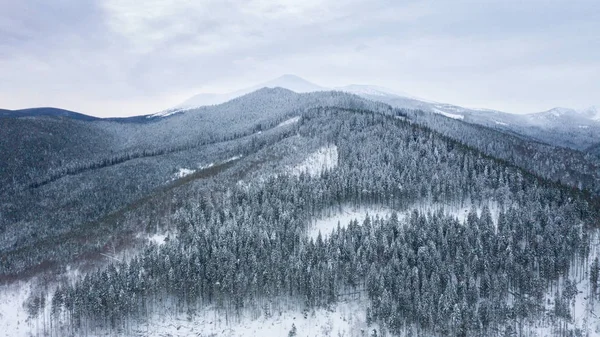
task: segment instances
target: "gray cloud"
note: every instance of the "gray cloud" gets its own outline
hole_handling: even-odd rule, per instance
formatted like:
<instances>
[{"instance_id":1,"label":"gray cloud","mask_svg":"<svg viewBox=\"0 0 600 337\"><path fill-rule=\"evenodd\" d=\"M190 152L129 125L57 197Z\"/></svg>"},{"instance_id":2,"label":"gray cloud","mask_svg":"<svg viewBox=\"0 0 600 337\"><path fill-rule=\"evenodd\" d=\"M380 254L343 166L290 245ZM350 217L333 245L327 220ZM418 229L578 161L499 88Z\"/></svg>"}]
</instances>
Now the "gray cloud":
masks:
<instances>
[{"instance_id":1,"label":"gray cloud","mask_svg":"<svg viewBox=\"0 0 600 337\"><path fill-rule=\"evenodd\" d=\"M600 90L600 6L594 1L402 1L336 1L330 0L240 1L136 0L63 0L57 1L23 0L19 1L0 1L0 107L12 108L51 105L103 116L150 113L175 105L194 93L233 90L287 73L294 73L320 84L330 86L361 82L386 86L426 98L469 106L487 107L513 112L533 112L557 106L580 107L600 103L597 94Z\"/></svg>"}]
</instances>

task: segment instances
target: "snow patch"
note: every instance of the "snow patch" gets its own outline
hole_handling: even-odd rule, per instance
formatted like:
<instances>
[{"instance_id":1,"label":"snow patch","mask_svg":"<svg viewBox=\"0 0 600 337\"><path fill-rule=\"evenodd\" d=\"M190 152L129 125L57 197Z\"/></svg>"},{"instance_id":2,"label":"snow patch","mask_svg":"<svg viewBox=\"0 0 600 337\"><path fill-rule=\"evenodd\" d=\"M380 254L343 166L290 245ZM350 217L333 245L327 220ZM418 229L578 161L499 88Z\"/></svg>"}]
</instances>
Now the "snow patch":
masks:
<instances>
[{"instance_id":1,"label":"snow patch","mask_svg":"<svg viewBox=\"0 0 600 337\"><path fill-rule=\"evenodd\" d=\"M228 163L239 159L242 158L242 155L236 155L238 156L234 156L225 160L223 163ZM213 165L211 163L211 165L209 167Z\"/></svg>"},{"instance_id":2,"label":"snow patch","mask_svg":"<svg viewBox=\"0 0 600 337\"><path fill-rule=\"evenodd\" d=\"M339 224L341 228L345 228L352 220L357 220L359 224L362 224L368 215L372 221L374 218L389 219L394 210L384 206L361 206L357 207L347 206L343 206L341 209L332 211L325 215L312 220L307 233L309 238L316 239L320 232L323 239L327 238L337 229ZM432 204L428 203L421 203L409 207L404 211L396 211L399 220L408 219L413 211L416 210L422 214L433 213L441 209L444 214L456 218L459 222L463 223L467 220L469 212L473 208L480 217L482 213L483 206L474 206L467 204L459 206L455 205L448 205L436 203ZM491 201L487 205L490 211L493 224L497 226L500 208L498 203Z\"/></svg>"},{"instance_id":3,"label":"snow patch","mask_svg":"<svg viewBox=\"0 0 600 337\"><path fill-rule=\"evenodd\" d=\"M145 117L147 118L161 118L170 116L176 114L199 108L200 106L187 106L185 107L179 107L171 108L149 115Z\"/></svg>"},{"instance_id":4,"label":"snow patch","mask_svg":"<svg viewBox=\"0 0 600 337\"><path fill-rule=\"evenodd\" d=\"M160 246L161 245L162 245L165 243L168 236L169 235L163 234L155 234L149 237L148 238L149 241L154 243Z\"/></svg>"},{"instance_id":5,"label":"snow patch","mask_svg":"<svg viewBox=\"0 0 600 337\"><path fill-rule=\"evenodd\" d=\"M32 327L30 322L26 322L28 315L23 305L30 293L31 285L31 281L28 282L20 282L8 285L4 285L0 286L0 336L12 337L23 336L29 336L34 329L35 325L35 320Z\"/></svg>"},{"instance_id":6,"label":"snow patch","mask_svg":"<svg viewBox=\"0 0 600 337\"><path fill-rule=\"evenodd\" d=\"M202 170L212 167L213 165L214 167L214 163L208 163L210 164L199 166L199 168L197 169Z\"/></svg>"},{"instance_id":7,"label":"snow patch","mask_svg":"<svg viewBox=\"0 0 600 337\"><path fill-rule=\"evenodd\" d=\"M322 147L310 155L301 163L290 170L293 175L299 175L302 173L306 173L312 176L318 176L325 170L330 170L338 166L338 149L336 145L331 145Z\"/></svg>"},{"instance_id":8,"label":"snow patch","mask_svg":"<svg viewBox=\"0 0 600 337\"><path fill-rule=\"evenodd\" d=\"M180 168L178 172L175 174L176 178L182 178L186 176L194 173L195 171L195 170L183 168Z\"/></svg>"},{"instance_id":9,"label":"snow patch","mask_svg":"<svg viewBox=\"0 0 600 337\"><path fill-rule=\"evenodd\" d=\"M300 119L300 117L298 116L296 117L294 117L282 122L275 127L281 127L297 123Z\"/></svg>"},{"instance_id":10,"label":"snow patch","mask_svg":"<svg viewBox=\"0 0 600 337\"><path fill-rule=\"evenodd\" d=\"M370 219L381 218L387 219L391 216L392 210L385 207L378 207L374 206L368 207L357 207L345 206L340 209L320 218L313 220L308 231L308 236L313 239L316 239L320 232L323 239L332 234L337 228L339 223L340 228L345 228L352 220L357 220L361 225L368 215Z\"/></svg>"},{"instance_id":11,"label":"snow patch","mask_svg":"<svg viewBox=\"0 0 600 337\"><path fill-rule=\"evenodd\" d=\"M448 113L444 111L434 108L434 112L453 119L462 120L464 119L464 115L463 115Z\"/></svg>"},{"instance_id":12,"label":"snow patch","mask_svg":"<svg viewBox=\"0 0 600 337\"><path fill-rule=\"evenodd\" d=\"M493 120L495 124L505 126L509 126L509 124L507 123L495 120Z\"/></svg>"}]
</instances>

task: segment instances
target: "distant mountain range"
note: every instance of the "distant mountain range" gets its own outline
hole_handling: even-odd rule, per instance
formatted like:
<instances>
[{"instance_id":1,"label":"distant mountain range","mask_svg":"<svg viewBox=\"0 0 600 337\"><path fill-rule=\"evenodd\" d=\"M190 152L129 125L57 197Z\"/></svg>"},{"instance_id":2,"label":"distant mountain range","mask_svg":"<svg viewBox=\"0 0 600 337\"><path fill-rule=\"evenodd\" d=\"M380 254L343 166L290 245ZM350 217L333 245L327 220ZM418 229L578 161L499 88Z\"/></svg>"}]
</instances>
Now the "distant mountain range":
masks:
<instances>
[{"instance_id":1,"label":"distant mountain range","mask_svg":"<svg viewBox=\"0 0 600 337\"><path fill-rule=\"evenodd\" d=\"M340 87L329 88L312 83L297 76L288 74L257 85L229 93L219 94L203 93L195 96L172 108L147 116L147 118L158 118L165 117L206 106L220 104L262 88L270 88L281 87L299 93L326 91L340 91L357 95L363 98L388 104L396 108L420 110L439 114L449 118L461 120L468 123L483 125L498 130L507 131L550 144L582 150L598 147L600 140L600 109L595 106L580 110L558 107L546 111L527 114L516 114L488 109L467 108L451 104L437 102L416 97L407 93L401 92L378 86L354 84Z\"/></svg>"},{"instance_id":2,"label":"distant mountain range","mask_svg":"<svg viewBox=\"0 0 600 337\"><path fill-rule=\"evenodd\" d=\"M487 109L468 108L446 103L441 103L420 98L401 92L378 86L353 84L345 86L329 88L313 83L294 75L287 74L272 80L228 93L203 93L193 96L175 107L152 114L125 118L108 118L103 120L134 123L144 123L203 107L221 104L264 88L283 88L299 93L330 91L339 91L354 94L367 99L388 104L396 108L419 110L439 114L449 118L461 120L468 123L477 124L500 130L511 132L551 144L582 150L599 147L600 139L600 110L596 105L582 110L558 107L546 111L527 114L516 114ZM41 116L64 117L80 120L92 121L101 119L68 110L53 108L33 108L20 110L0 110L0 117L22 117Z\"/></svg>"},{"instance_id":3,"label":"distant mountain range","mask_svg":"<svg viewBox=\"0 0 600 337\"><path fill-rule=\"evenodd\" d=\"M559 107L546 111L527 114L516 114L487 109L467 108L451 104L437 102L416 97L407 93L397 91L379 86L354 84L340 87L326 87L316 84L294 75L287 74L274 79L257 85L227 93L220 94L210 93L203 93L193 96L175 107L147 116L156 117L163 117L204 106L216 105L244 95L262 88L270 88L281 87L299 93L323 91L340 91L355 94L365 98L386 103L395 107L416 109L438 113L450 118L459 119L480 124L481 123L500 126L515 124L519 126L530 126L545 127L562 126L566 123L581 129L593 126L600 125L600 109L595 106L579 110Z\"/></svg>"}]
</instances>

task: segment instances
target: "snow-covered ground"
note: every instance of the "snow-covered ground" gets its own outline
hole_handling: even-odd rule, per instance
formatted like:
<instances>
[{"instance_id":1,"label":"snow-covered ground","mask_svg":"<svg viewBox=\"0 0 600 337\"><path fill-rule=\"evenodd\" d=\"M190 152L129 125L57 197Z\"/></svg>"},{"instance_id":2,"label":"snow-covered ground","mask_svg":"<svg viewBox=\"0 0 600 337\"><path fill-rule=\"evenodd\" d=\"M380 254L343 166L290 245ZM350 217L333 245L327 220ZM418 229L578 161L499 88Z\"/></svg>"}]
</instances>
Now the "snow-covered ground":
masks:
<instances>
[{"instance_id":1,"label":"snow-covered ground","mask_svg":"<svg viewBox=\"0 0 600 337\"><path fill-rule=\"evenodd\" d=\"M321 172L335 168L338 164L338 149L336 145L328 145L320 148L316 151L312 153L303 161L290 170L292 175L299 175L302 173L306 173L312 176L318 176Z\"/></svg>"},{"instance_id":2,"label":"snow-covered ground","mask_svg":"<svg viewBox=\"0 0 600 337\"><path fill-rule=\"evenodd\" d=\"M30 294L31 282L18 282L8 285L4 285L0 286L0 336L12 337L29 336L30 332L34 332L35 326L28 323L26 320L28 316L23 304Z\"/></svg>"},{"instance_id":3,"label":"snow-covered ground","mask_svg":"<svg viewBox=\"0 0 600 337\"><path fill-rule=\"evenodd\" d=\"M212 162L208 164L203 164L198 166L197 169L179 168L178 171L174 174L174 178L172 179L178 179L192 174L198 171L202 171L203 170L211 167L215 165L215 164L216 163ZM241 157L242 159L242 155L238 155L229 158L221 162L220 164L223 164L240 159Z\"/></svg>"},{"instance_id":4,"label":"snow-covered ground","mask_svg":"<svg viewBox=\"0 0 600 337\"><path fill-rule=\"evenodd\" d=\"M195 172L195 170L184 168L180 168L178 172L175 175L176 178L182 178Z\"/></svg>"},{"instance_id":5,"label":"snow-covered ground","mask_svg":"<svg viewBox=\"0 0 600 337\"><path fill-rule=\"evenodd\" d=\"M450 118L455 119L462 120L464 119L464 115L456 114L449 113L438 109L434 109L435 112L442 115L447 117Z\"/></svg>"},{"instance_id":6,"label":"snow-covered ground","mask_svg":"<svg viewBox=\"0 0 600 337\"><path fill-rule=\"evenodd\" d=\"M362 206L358 207L344 206L341 209L328 211L323 215L313 220L310 225L307 234L311 238L316 239L320 232L323 239L326 238L337 229L338 225L342 228L346 227L351 221L357 220L361 225L368 215L372 219L379 218L388 219L391 215L393 210L387 207L381 206ZM472 206L468 204L464 206L455 206L440 204L421 203L411 206L405 211L397 213L399 219L403 219L410 216L411 212L415 209L422 213L434 212L441 209L446 214L455 217L461 222L465 222ZM497 203L489 201L488 205L494 223L496 226L499 213L499 207ZM479 216L481 215L482 207L480 206L475 208Z\"/></svg>"},{"instance_id":7,"label":"snow-covered ground","mask_svg":"<svg viewBox=\"0 0 600 337\"><path fill-rule=\"evenodd\" d=\"M205 309L189 321L185 315L180 316L158 315L147 324L138 327L133 331L133 336L169 336L173 337L184 336L209 336L246 337L250 336L271 337L287 337L294 326L297 337L327 336L336 337L340 336L349 337L367 336L375 328L379 334L379 327L375 325L368 327L366 323L366 303L362 300L350 300L346 302L340 302L328 310L324 309L312 310L305 313L300 309L292 307L270 311L270 315L263 312L257 317L248 312L242 313L242 317L234 320L230 315L228 321L224 312L217 312L212 308Z\"/></svg>"},{"instance_id":8,"label":"snow-covered ground","mask_svg":"<svg viewBox=\"0 0 600 337\"><path fill-rule=\"evenodd\" d=\"M595 231L592 236L591 244L586 267L584 271L574 266L570 270L569 275L569 279L575 282L578 292L573 303L569 305L570 311L572 318L567 324L567 328L572 331L577 330L581 331L581 336L596 337L600 337L600 303L599 299L593 300L590 295L589 268L595 257L600 253L600 237L598 231ZM558 335L557 326L557 322L553 322L549 320L543 324L537 322L533 325L525 326L525 330L529 336L538 337L548 337ZM552 290L547 290L544 301L547 311L552 311L557 290L556 284ZM561 277L558 283L558 290L562 292L565 277Z\"/></svg>"},{"instance_id":9,"label":"snow-covered ground","mask_svg":"<svg viewBox=\"0 0 600 337\"><path fill-rule=\"evenodd\" d=\"M327 237L336 230L339 224L342 228L347 226L352 221L356 219L361 225L368 215L371 219L380 218L389 218L392 212L390 208L373 206L357 207L345 206L340 210L333 211L328 214L313 220L308 231L308 236L311 238L316 239L320 232L323 239Z\"/></svg>"},{"instance_id":10,"label":"snow-covered ground","mask_svg":"<svg viewBox=\"0 0 600 337\"><path fill-rule=\"evenodd\" d=\"M149 241L154 243L158 245L162 245L165 243L168 236L167 234L155 234L149 237L148 238Z\"/></svg>"},{"instance_id":11,"label":"snow-covered ground","mask_svg":"<svg viewBox=\"0 0 600 337\"><path fill-rule=\"evenodd\" d=\"M240 155L236 155L236 156L231 157L222 162L224 163L228 163L242 158L244 156ZM213 166L213 164L212 163L207 166L202 167L201 169L207 168Z\"/></svg>"}]
</instances>

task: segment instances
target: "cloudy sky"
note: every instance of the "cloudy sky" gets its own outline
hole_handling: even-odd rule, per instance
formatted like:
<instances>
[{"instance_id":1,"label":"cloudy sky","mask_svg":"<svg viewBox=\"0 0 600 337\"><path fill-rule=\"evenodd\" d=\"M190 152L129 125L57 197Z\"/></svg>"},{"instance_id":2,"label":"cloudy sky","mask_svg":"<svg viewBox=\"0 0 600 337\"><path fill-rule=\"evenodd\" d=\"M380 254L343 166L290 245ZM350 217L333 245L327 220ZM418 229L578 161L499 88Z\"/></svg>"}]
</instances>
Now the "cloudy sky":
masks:
<instances>
[{"instance_id":1,"label":"cloudy sky","mask_svg":"<svg viewBox=\"0 0 600 337\"><path fill-rule=\"evenodd\" d=\"M483 107L518 113L541 111L557 106L580 108L600 103L600 2L596 0L567 1L541 0L444 0L430 1L284 0L280 1L248 0L0 0L0 108L15 109L36 106L54 106L99 116L122 116L151 113L174 106L195 94L203 92L228 92L268 80L286 73L295 74L320 85L332 87L354 83L379 85L428 99L473 107Z\"/></svg>"}]
</instances>

